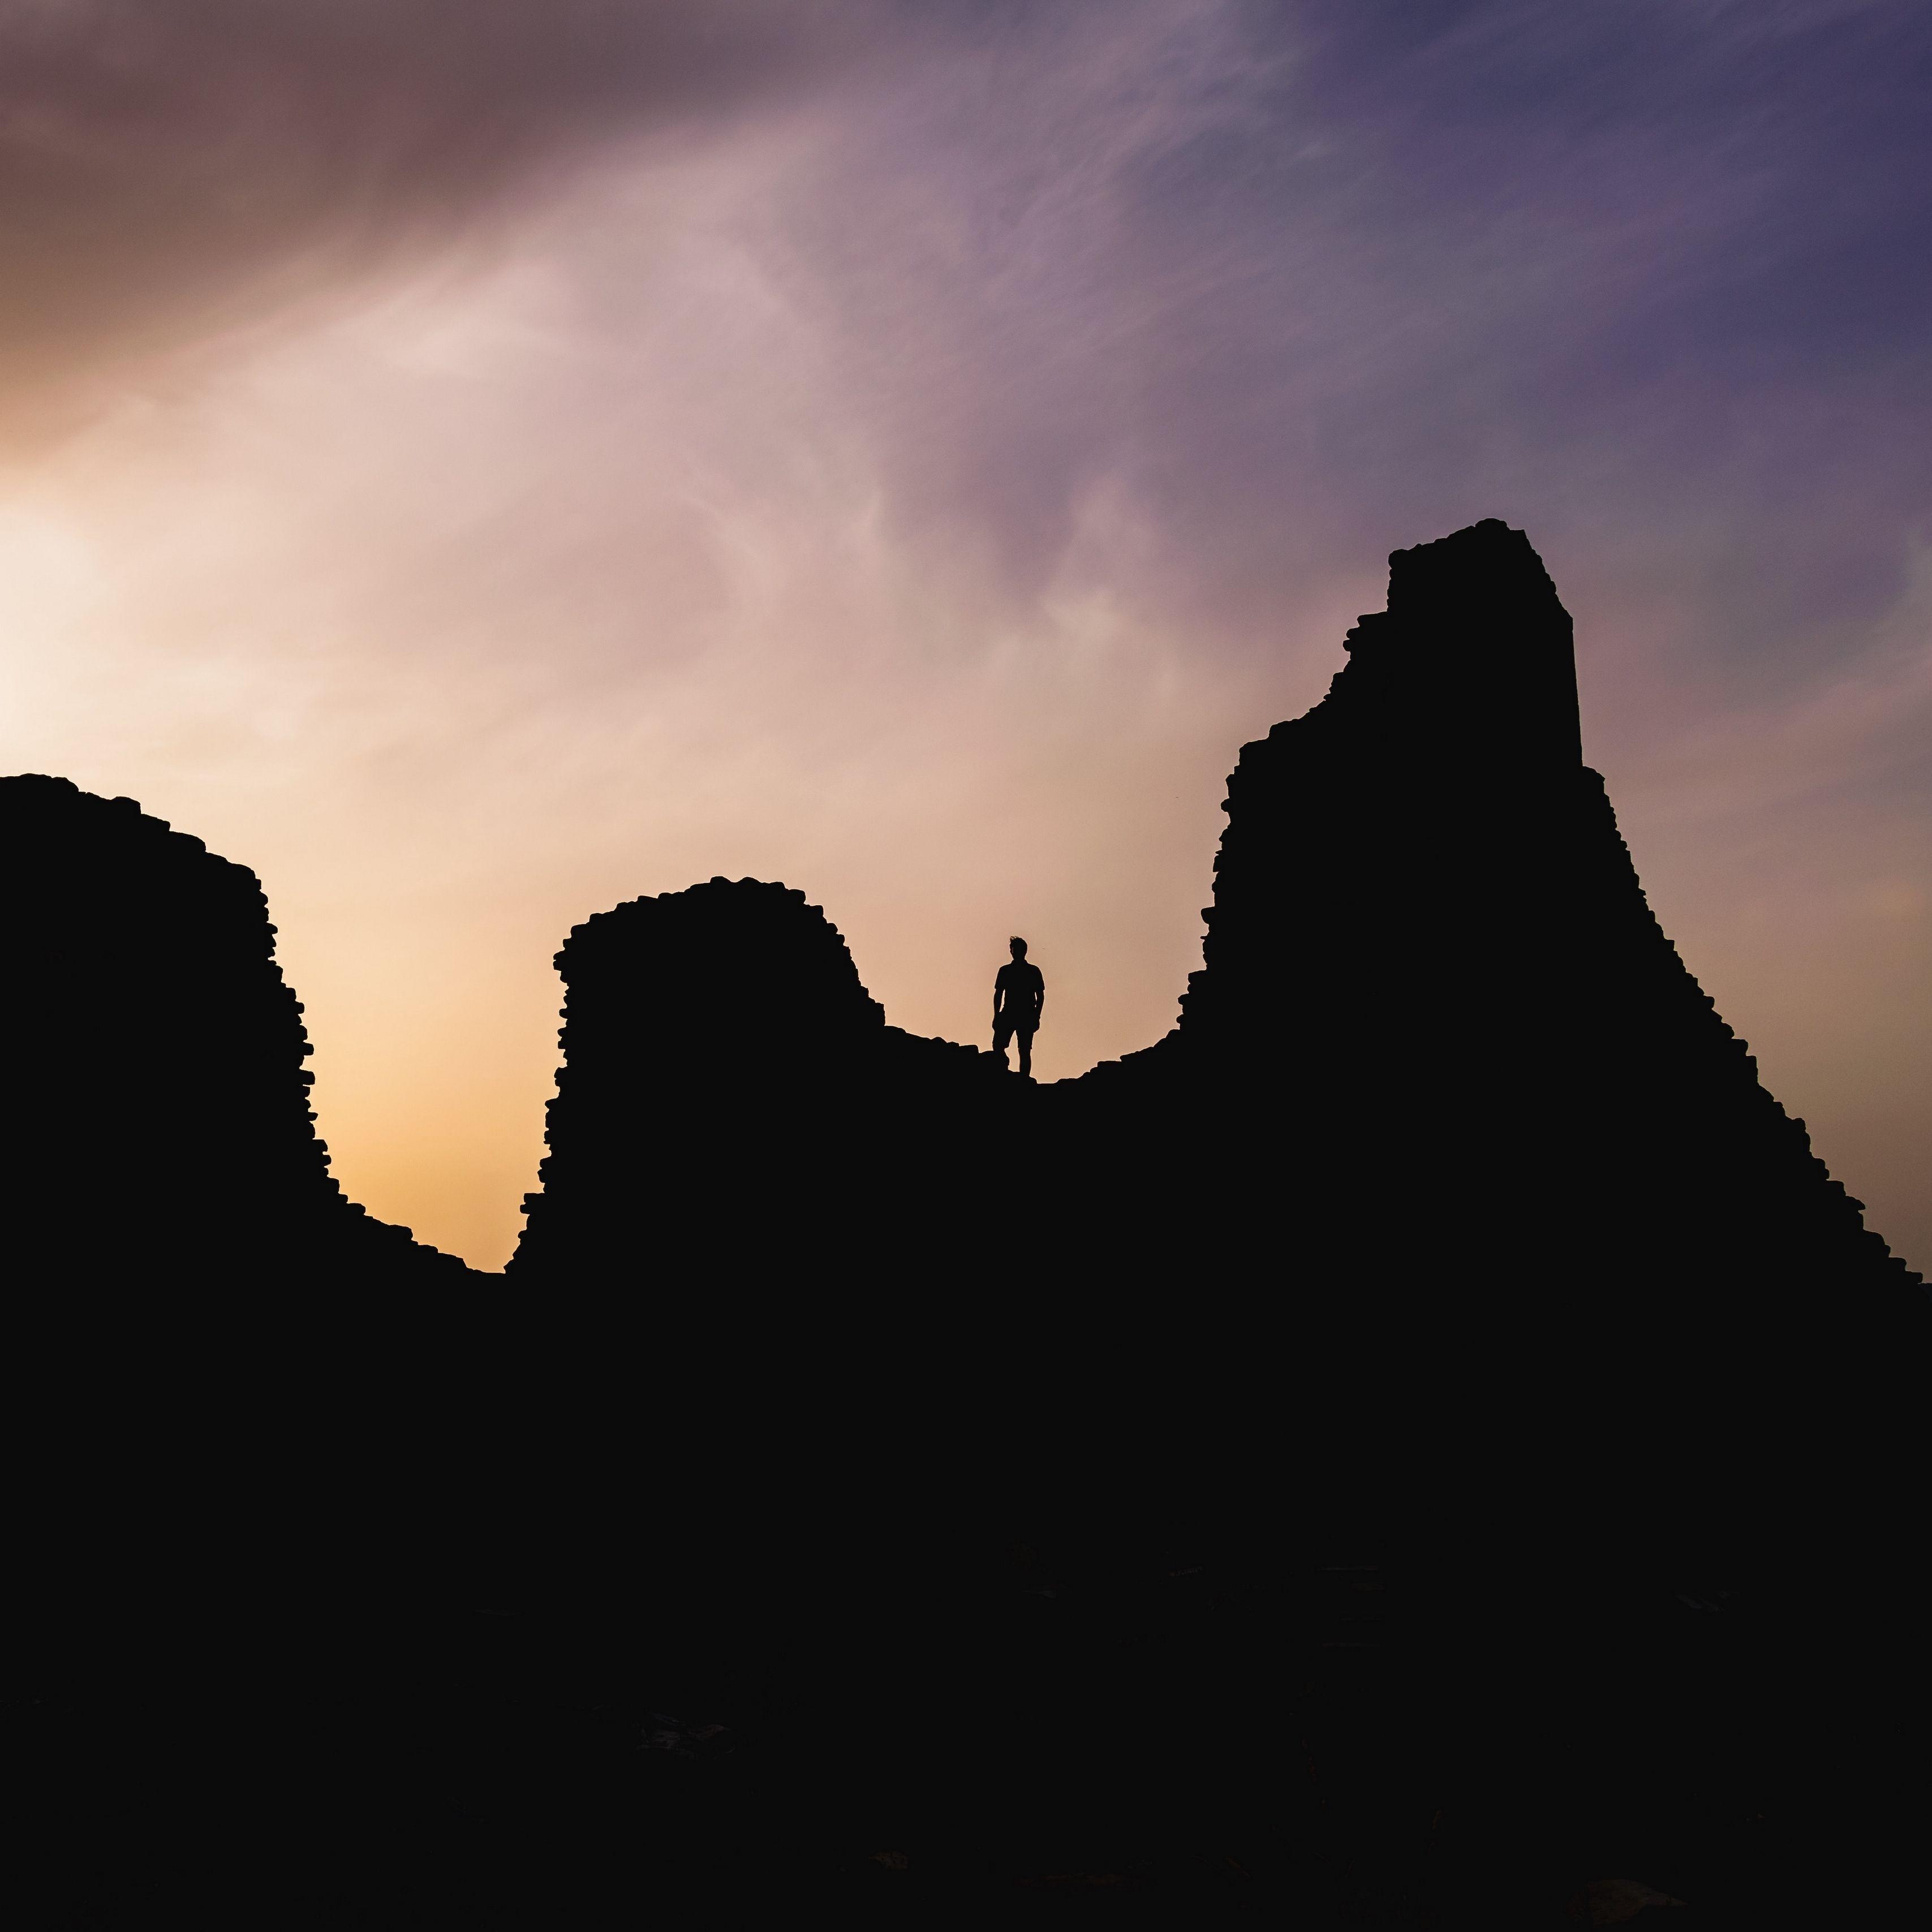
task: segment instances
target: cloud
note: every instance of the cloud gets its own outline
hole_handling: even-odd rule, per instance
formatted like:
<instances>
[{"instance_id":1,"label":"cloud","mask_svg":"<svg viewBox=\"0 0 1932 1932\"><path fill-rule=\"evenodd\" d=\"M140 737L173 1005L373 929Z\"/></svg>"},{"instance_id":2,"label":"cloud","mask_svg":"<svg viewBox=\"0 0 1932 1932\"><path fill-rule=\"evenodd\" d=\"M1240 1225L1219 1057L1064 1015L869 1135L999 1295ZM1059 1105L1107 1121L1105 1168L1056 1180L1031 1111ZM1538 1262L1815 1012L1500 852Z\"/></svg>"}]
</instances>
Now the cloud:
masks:
<instances>
[{"instance_id":1,"label":"cloud","mask_svg":"<svg viewBox=\"0 0 1932 1932\"><path fill-rule=\"evenodd\" d=\"M612 139L715 124L805 85L831 62L861 63L871 5L715 0L692 6L637 0L0 0L0 398L16 423L74 408L58 386L105 362L214 334L416 251L447 243L500 203Z\"/></svg>"},{"instance_id":2,"label":"cloud","mask_svg":"<svg viewBox=\"0 0 1932 1932\"><path fill-rule=\"evenodd\" d=\"M0 433L70 426L118 388L248 353L256 329L367 280L513 250L523 215L616 145L764 144L790 122L814 130L734 231L760 274L816 328L903 529L982 550L1024 595L1051 574L1088 492L1130 488L1162 552L1148 577L1194 588L1193 618L1215 631L1254 629L1311 570L1500 510L1556 542L1622 521L1640 496L1684 536L1704 654L1767 653L1798 607L1808 657L1833 626L1844 649L1899 590L1900 505L1932 486L1932 438L1887 434L1873 420L1926 377L1932 256L1900 243L1916 202L1932 34L1914 6L1803 0L1777 7L1645 0L1595 10L1496 0L1370 9L1329 0L1069 0L1052 8L957 0L0 0Z\"/></svg>"},{"instance_id":3,"label":"cloud","mask_svg":"<svg viewBox=\"0 0 1932 1932\"><path fill-rule=\"evenodd\" d=\"M1932 41L1922 11L1899 4L1556 9L1514 0L1398 8L1122 0L1110 8L987 8L971 33L963 9L901 40L889 84L844 89L833 76L813 98L818 133L734 218L734 241L815 334L844 411L877 462L888 514L905 538L977 550L1024 599L1051 577L1092 492L1130 495L1149 533L1144 585L1218 649L1260 637L1310 579L1486 514L1511 517L1634 614L1661 595L1680 614L1678 675L1809 677L1863 643L1892 599L1932 483L1932 439L1918 433L1931 354L1918 321L1932 294L1932 256L1906 244L1924 172L1918 110Z\"/></svg>"}]
</instances>

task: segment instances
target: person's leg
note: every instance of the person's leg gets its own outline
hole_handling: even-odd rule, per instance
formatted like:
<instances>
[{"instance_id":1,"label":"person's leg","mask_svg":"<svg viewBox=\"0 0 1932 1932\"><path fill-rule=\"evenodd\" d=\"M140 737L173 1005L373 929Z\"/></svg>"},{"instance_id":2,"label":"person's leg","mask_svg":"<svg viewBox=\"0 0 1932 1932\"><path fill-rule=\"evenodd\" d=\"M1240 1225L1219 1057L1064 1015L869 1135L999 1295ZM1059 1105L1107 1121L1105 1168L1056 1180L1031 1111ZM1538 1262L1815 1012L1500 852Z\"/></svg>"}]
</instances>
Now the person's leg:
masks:
<instances>
[{"instance_id":1,"label":"person's leg","mask_svg":"<svg viewBox=\"0 0 1932 1932\"><path fill-rule=\"evenodd\" d=\"M996 1018L994 1028L993 1052L1004 1061L1006 1058L1008 1045L1015 1030L1013 1023L1004 1016Z\"/></svg>"},{"instance_id":2,"label":"person's leg","mask_svg":"<svg viewBox=\"0 0 1932 1932\"><path fill-rule=\"evenodd\" d=\"M1019 1056L1018 1071L1022 1078L1030 1077L1030 1056L1033 1029L1023 1028L1017 1030Z\"/></svg>"}]
</instances>

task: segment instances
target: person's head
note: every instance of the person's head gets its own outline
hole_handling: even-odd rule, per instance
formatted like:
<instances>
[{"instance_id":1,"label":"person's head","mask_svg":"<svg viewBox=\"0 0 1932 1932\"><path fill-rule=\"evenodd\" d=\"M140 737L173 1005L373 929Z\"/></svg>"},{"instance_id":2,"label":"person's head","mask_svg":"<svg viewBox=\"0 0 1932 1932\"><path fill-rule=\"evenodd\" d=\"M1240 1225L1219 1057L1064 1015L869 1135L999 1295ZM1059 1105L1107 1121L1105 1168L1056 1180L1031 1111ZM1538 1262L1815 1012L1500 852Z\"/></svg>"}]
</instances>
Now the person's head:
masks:
<instances>
[{"instance_id":1,"label":"person's head","mask_svg":"<svg viewBox=\"0 0 1932 1932\"><path fill-rule=\"evenodd\" d=\"M1010 948L1012 958L1016 961L1022 960L1025 957L1028 950L1027 941L1023 938L1016 936L1010 938Z\"/></svg>"}]
</instances>

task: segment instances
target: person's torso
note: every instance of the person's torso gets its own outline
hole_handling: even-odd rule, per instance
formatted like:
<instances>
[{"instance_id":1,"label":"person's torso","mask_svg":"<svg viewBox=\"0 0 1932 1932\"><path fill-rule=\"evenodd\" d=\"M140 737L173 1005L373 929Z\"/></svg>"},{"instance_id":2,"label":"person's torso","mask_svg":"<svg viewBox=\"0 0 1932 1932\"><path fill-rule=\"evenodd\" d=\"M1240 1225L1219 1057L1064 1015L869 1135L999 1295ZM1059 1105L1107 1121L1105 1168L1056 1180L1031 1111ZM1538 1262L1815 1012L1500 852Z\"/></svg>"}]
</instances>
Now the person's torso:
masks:
<instances>
[{"instance_id":1,"label":"person's torso","mask_svg":"<svg viewBox=\"0 0 1932 1932\"><path fill-rule=\"evenodd\" d=\"M1002 1012L1004 1016L1029 1025L1034 1023L1040 994L1043 992L1043 976L1030 962L1012 962L1000 969L996 978L996 988L1003 994Z\"/></svg>"}]
</instances>

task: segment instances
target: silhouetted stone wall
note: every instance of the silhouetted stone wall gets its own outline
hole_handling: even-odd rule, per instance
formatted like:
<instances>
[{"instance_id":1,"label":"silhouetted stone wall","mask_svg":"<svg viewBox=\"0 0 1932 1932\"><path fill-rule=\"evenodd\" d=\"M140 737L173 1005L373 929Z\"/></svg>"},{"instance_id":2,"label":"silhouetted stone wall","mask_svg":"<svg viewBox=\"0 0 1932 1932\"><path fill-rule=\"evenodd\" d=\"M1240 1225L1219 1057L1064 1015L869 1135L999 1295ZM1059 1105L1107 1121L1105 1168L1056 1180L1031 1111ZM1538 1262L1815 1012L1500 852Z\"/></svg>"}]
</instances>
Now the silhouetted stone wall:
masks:
<instances>
[{"instance_id":1,"label":"silhouetted stone wall","mask_svg":"<svg viewBox=\"0 0 1932 1932\"><path fill-rule=\"evenodd\" d=\"M1502 1256L1583 1270L1633 1292L1661 1272L1694 1278L1699 1298L1766 1300L1777 1280L1815 1289L1820 1272L1901 1285L1909 1279L1756 1078L1755 1065L1684 968L1648 908L1598 777L1580 764L1570 622L1524 536L1492 520L1391 558L1390 605L1348 634L1352 658L1321 705L1244 748L1231 784L1203 970L1192 976L1178 1040L1209 1069L1264 1069L1284 1112L1282 1150L1314 1158L1329 1196L1399 1227L1420 1253L1451 1232Z\"/></svg>"},{"instance_id":2,"label":"silhouetted stone wall","mask_svg":"<svg viewBox=\"0 0 1932 1932\"><path fill-rule=\"evenodd\" d=\"M1178 1346L1271 1330L1275 1398L1245 1368L1190 1408L1224 1432L1238 1414L1258 1419L1226 1458L1288 1462L1304 1473L1292 1507L1362 1534L1522 1539L1560 1521L1645 1539L1661 1564L1694 1549L1764 1564L1774 1547L1834 1546L1905 1507L1890 1474L1914 1460L1928 1300L1757 1078L1755 1064L1685 968L1648 908L1598 776L1580 763L1570 622L1524 536L1491 521L1392 558L1389 610L1361 620L1328 698L1244 749L1231 783L1208 940L1175 1031L1155 1048L1045 1094L1056 1142L1083 1150L1088 1213L1122 1234L1108 1264L1168 1283Z\"/></svg>"},{"instance_id":3,"label":"silhouetted stone wall","mask_svg":"<svg viewBox=\"0 0 1932 1932\"><path fill-rule=\"evenodd\" d=\"M557 1096L550 1103L542 1191L526 1198L527 1227L509 1271L514 1279L567 1281L574 1291L638 1288L667 1314L714 1296L744 1297L747 1316L766 1310L778 1319L805 1256L844 1263L880 1248L908 1211L908 1190L937 1212L956 1185L948 1152L998 1079L988 1055L892 1029L860 982L843 938L800 891L754 880L717 879L686 891L633 901L577 926L556 962L568 988Z\"/></svg>"},{"instance_id":4,"label":"silhouetted stone wall","mask_svg":"<svg viewBox=\"0 0 1932 1932\"><path fill-rule=\"evenodd\" d=\"M1361 1770L1365 1840L1400 1841L1400 1808L1444 1804L1462 1832L1692 1872L1751 1815L1784 1817L1796 1864L1820 1858L1838 1829L1886 1814L1885 1765L1928 1706L1922 1642L1928 1300L1778 1105L1652 915L1598 775L1581 765L1570 622L1523 534L1492 521L1392 557L1388 610L1361 620L1324 702L1244 748L1230 784L1204 962L1165 1041L1042 1094L1041 1138L1076 1172L1084 1224L1110 1231L1098 1245L1063 1227L1058 1253L1126 1283L1113 1388L1066 1421L1038 1492L1117 1548L1186 1528L1210 1570L1236 1574L1274 1550L1376 1568L1400 1601L1408 1666L1389 1658L1387 1712L1346 1698L1307 1733L1324 1759L1367 1722L1412 1772ZM1594 1714L1642 1706L1668 1718L1673 1748L1595 1729ZM1077 1444L1106 1440L1114 1480L1076 1480ZM1863 1830L1871 1874L1898 1869Z\"/></svg>"},{"instance_id":5,"label":"silhouetted stone wall","mask_svg":"<svg viewBox=\"0 0 1932 1932\"><path fill-rule=\"evenodd\" d=\"M8 1236L16 1275L38 1298L109 1286L216 1282L278 1291L307 1275L347 1286L379 1276L463 1280L468 1270L344 1200L314 1130L302 1009L274 960L275 932L256 878L123 799L102 800L58 778L28 775L0 779L0 863L9 921L0 973L9 1068L0 1117L14 1204Z\"/></svg>"},{"instance_id":6,"label":"silhouetted stone wall","mask_svg":"<svg viewBox=\"0 0 1932 1932\"><path fill-rule=\"evenodd\" d=\"M580 1294L637 1291L630 1309L670 1359L783 1360L800 1348L872 1346L893 1318L946 1334L949 1369L1004 1392L1040 1469L1029 1507L1106 1540L1146 1532L1154 1495L1177 1522L1238 1522L1251 1502L1212 1473L1291 1454L1310 1475L1295 1498L1310 1522L1412 1536L1425 1523L1505 1534L1541 1505L1466 1460L1580 1406L1616 1441L1640 1388L1648 1449L1567 1472L1597 1509L1668 1514L1694 1540L1720 1491L1748 1492L1759 1540L1800 1467L1840 1466L1853 1438L1883 1457L1869 1426L1839 1429L1857 1394L1922 1348L1926 1300L1772 1098L1651 916L1598 776L1581 764L1570 620L1524 534L1492 520L1392 557L1388 610L1362 618L1328 698L1244 750L1232 781L1205 953L1174 1032L1149 1049L1045 1089L999 1077L986 1057L887 1028L832 928L784 887L724 880L622 907L576 929L558 962L571 989L549 1158L512 1276ZM1412 1451L1426 1429L1443 1430L1464 1459ZM1721 1442L1752 1442L1754 1474Z\"/></svg>"},{"instance_id":7,"label":"silhouetted stone wall","mask_svg":"<svg viewBox=\"0 0 1932 1932\"><path fill-rule=\"evenodd\" d=\"M1327 700L1244 750L1230 787L1204 962L1166 1040L1074 1081L1030 1088L974 1054L887 1028L833 929L794 892L742 880L637 902L577 928L558 962L570 990L549 1160L511 1276L634 1346L649 1421L591 1457L647 1470L649 1538L628 1556L598 1538L608 1500L531 1496L538 1580L606 1550L603 1579L714 1682L754 1658L821 1698L840 1685L848 1744L814 1758L848 1812L887 1804L877 1767L907 1741L934 1811L1012 1836L1027 1813L1158 1822L1231 1815L1274 1757L1244 1750L1244 1723L1291 1695L1262 1606L1297 1564L1366 1564L1398 1606L1380 1674L1299 1719L1361 1839L1338 1856L1360 1872L1414 1856L1447 1806L1465 1857L1503 1857L1515 1834L1565 1861L1654 1860L1767 1809L1822 1843L1829 1660L1805 1653L1780 1706L1748 1692L1769 1657L1862 1642L1870 1707L1925 1708L1907 1636L1923 1435L1925 1299L1772 1098L1651 915L1598 775L1582 765L1570 620L1524 535L1492 521L1392 557L1389 609L1361 620ZM1162 1712L1116 1733L1121 1673L1140 1667L1103 1623L1064 1641L982 1583L1004 1549L1131 1622L1177 1578L1203 1574L1242 1615L1166 1638L1222 1657L1212 1694L1163 1651ZM1675 1744L1591 1730L1605 1702L1666 1714ZM1877 1730L1861 1718L1837 1737L1842 1761L1876 1763ZM985 1742L1042 1738L1038 1781ZM1387 1745L1345 1771L1365 1722Z\"/></svg>"},{"instance_id":8,"label":"silhouetted stone wall","mask_svg":"<svg viewBox=\"0 0 1932 1932\"><path fill-rule=\"evenodd\" d=\"M890 1028L824 913L782 885L716 879L589 919L557 956L568 994L542 1186L506 1282L456 1299L385 1292L466 1275L344 1203L312 1130L304 1032L254 878L139 812L45 777L0 780L12 1073L4 1096L14 1300L73 1311L57 1336L16 1318L9 1339L34 1393L12 1411L14 1657L45 1659L202 1759L194 1804L253 1775L263 1709L302 1714L269 1756L338 1806L396 1762L394 1819L462 1782L461 1859L493 1870L476 1816L516 1835L536 1799L490 1766L542 1754L491 1733L567 1706L580 1739L640 1705L746 1726L756 1771L711 1825L774 1846L911 1846L916 1870L1094 1869L1139 1841L1190 1856L1267 1839L1304 1768L1318 1792L1283 1862L1390 1924L1522 1924L1588 1877L1628 1870L1719 1908L1832 1871L1837 1826L1871 1814L1924 1726L1921 1556L1925 1297L1812 1155L1652 917L1598 777L1581 764L1570 621L1523 535L1492 521L1393 558L1388 611L1362 620L1328 699L1243 752L1230 790L1204 962L1166 1038L1076 1080L1033 1088L976 1050ZM451 1631L485 1610L528 1639L532 1690L511 1696L452 1649ZM542 1780L559 1816L627 1795L628 1740L577 1786ZM1337 1619L1335 1580L1367 1580L1376 1614ZM681 1850L655 1814L642 1892Z\"/></svg>"},{"instance_id":9,"label":"silhouetted stone wall","mask_svg":"<svg viewBox=\"0 0 1932 1932\"><path fill-rule=\"evenodd\" d=\"M932 1359L956 1299L953 1250L987 1120L1016 1084L983 1052L892 1029L862 984L842 935L796 889L719 878L684 891L633 901L576 926L556 961L567 988L557 1095L550 1105L542 1185L506 1277L516 1299L502 1400L479 1403L508 1600L541 1602L560 1591L624 1604L685 1683L746 1685L802 1650L818 1682L860 1670L862 1634L912 1584L908 1491L943 1510L918 1414L952 1388L956 1364ZM640 1533L613 1534L616 1517L635 1510Z\"/></svg>"}]
</instances>

